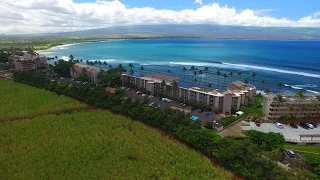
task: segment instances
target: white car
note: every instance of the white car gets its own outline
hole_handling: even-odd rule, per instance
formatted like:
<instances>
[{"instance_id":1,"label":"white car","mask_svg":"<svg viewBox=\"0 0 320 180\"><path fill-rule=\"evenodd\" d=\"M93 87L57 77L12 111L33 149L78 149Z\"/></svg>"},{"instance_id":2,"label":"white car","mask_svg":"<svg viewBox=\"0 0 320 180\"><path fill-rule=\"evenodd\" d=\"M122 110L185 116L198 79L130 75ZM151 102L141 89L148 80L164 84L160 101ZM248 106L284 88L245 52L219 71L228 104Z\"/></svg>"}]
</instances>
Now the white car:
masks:
<instances>
[{"instance_id":1,"label":"white car","mask_svg":"<svg viewBox=\"0 0 320 180\"><path fill-rule=\"evenodd\" d=\"M284 128L282 124L281 123L277 123L275 124L278 128L283 129Z\"/></svg>"},{"instance_id":2,"label":"white car","mask_svg":"<svg viewBox=\"0 0 320 180\"><path fill-rule=\"evenodd\" d=\"M314 126L312 124L308 123L305 124L311 129L314 129Z\"/></svg>"},{"instance_id":3,"label":"white car","mask_svg":"<svg viewBox=\"0 0 320 180\"><path fill-rule=\"evenodd\" d=\"M142 94L142 97L148 96L146 94Z\"/></svg>"}]
</instances>

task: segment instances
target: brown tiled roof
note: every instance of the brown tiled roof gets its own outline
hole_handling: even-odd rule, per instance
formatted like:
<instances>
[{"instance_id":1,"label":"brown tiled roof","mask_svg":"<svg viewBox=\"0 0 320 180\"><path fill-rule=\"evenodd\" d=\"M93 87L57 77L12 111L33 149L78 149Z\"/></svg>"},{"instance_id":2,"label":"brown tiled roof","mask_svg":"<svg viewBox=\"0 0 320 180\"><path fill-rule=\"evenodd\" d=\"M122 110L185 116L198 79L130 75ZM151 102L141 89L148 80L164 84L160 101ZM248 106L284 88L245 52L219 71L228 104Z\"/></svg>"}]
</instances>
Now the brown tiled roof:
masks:
<instances>
[{"instance_id":1,"label":"brown tiled roof","mask_svg":"<svg viewBox=\"0 0 320 180\"><path fill-rule=\"evenodd\" d=\"M242 88L247 86L247 84L241 81L235 81L231 83L233 85L239 88Z\"/></svg>"},{"instance_id":2,"label":"brown tiled roof","mask_svg":"<svg viewBox=\"0 0 320 180\"><path fill-rule=\"evenodd\" d=\"M165 74L155 73L153 74L147 74L146 77L155 78L171 82L178 81L179 79L179 77L166 75Z\"/></svg>"},{"instance_id":3,"label":"brown tiled roof","mask_svg":"<svg viewBox=\"0 0 320 180\"><path fill-rule=\"evenodd\" d=\"M233 93L229 91L226 91L222 94L225 95L233 95Z\"/></svg>"}]
</instances>

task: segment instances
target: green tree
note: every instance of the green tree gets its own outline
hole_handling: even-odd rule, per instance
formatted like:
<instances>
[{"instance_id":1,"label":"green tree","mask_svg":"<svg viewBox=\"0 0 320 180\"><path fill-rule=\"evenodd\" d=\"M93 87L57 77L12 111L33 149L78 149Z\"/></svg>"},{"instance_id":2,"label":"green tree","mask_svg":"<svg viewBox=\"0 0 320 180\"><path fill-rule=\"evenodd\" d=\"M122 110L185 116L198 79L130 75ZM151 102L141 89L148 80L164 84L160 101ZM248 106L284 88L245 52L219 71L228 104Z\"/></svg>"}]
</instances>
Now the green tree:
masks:
<instances>
[{"instance_id":1,"label":"green tree","mask_svg":"<svg viewBox=\"0 0 320 180\"><path fill-rule=\"evenodd\" d=\"M224 85L222 86L226 87L226 83L225 83L228 76L226 75L228 74L223 74L224 80Z\"/></svg>"},{"instance_id":2,"label":"green tree","mask_svg":"<svg viewBox=\"0 0 320 180\"><path fill-rule=\"evenodd\" d=\"M134 70L132 69L130 69L129 72L132 76L134 74Z\"/></svg>"},{"instance_id":3,"label":"green tree","mask_svg":"<svg viewBox=\"0 0 320 180\"><path fill-rule=\"evenodd\" d=\"M143 74L144 71L144 66L141 66L140 68L142 76L144 73Z\"/></svg>"},{"instance_id":4,"label":"green tree","mask_svg":"<svg viewBox=\"0 0 320 180\"><path fill-rule=\"evenodd\" d=\"M256 77L256 73L252 72L254 73L251 73L251 77L253 78L253 85L255 83Z\"/></svg>"},{"instance_id":5,"label":"green tree","mask_svg":"<svg viewBox=\"0 0 320 180\"><path fill-rule=\"evenodd\" d=\"M244 83L249 83L248 79L246 79L245 78Z\"/></svg>"},{"instance_id":6,"label":"green tree","mask_svg":"<svg viewBox=\"0 0 320 180\"><path fill-rule=\"evenodd\" d=\"M201 75L203 75L203 71L201 70L198 71L199 77L199 82L201 85Z\"/></svg>"},{"instance_id":7,"label":"green tree","mask_svg":"<svg viewBox=\"0 0 320 180\"><path fill-rule=\"evenodd\" d=\"M193 71L194 78L193 81L193 85L195 85L197 80L197 71Z\"/></svg>"},{"instance_id":8,"label":"green tree","mask_svg":"<svg viewBox=\"0 0 320 180\"><path fill-rule=\"evenodd\" d=\"M280 81L279 83L278 81L277 86L279 89L280 90L281 90L283 85Z\"/></svg>"},{"instance_id":9,"label":"green tree","mask_svg":"<svg viewBox=\"0 0 320 180\"><path fill-rule=\"evenodd\" d=\"M276 116L279 110L281 105L284 101L283 96L281 94L277 94L274 98L274 99L277 103L278 105L276 111L274 115L274 119L276 119Z\"/></svg>"},{"instance_id":10,"label":"green tree","mask_svg":"<svg viewBox=\"0 0 320 180\"><path fill-rule=\"evenodd\" d=\"M60 60L56 62L54 66L52 66L53 71L54 71L59 74L59 75L63 77L68 78L71 76L70 73L70 69L74 66L74 62L70 61L68 61Z\"/></svg>"},{"instance_id":11,"label":"green tree","mask_svg":"<svg viewBox=\"0 0 320 180\"><path fill-rule=\"evenodd\" d=\"M69 61L73 61L74 60L74 56L71 54L70 53L69 60Z\"/></svg>"},{"instance_id":12,"label":"green tree","mask_svg":"<svg viewBox=\"0 0 320 180\"><path fill-rule=\"evenodd\" d=\"M202 71L204 71L206 75L205 84L207 84L207 80L209 69L208 67L204 67L204 70Z\"/></svg>"},{"instance_id":13,"label":"green tree","mask_svg":"<svg viewBox=\"0 0 320 180\"><path fill-rule=\"evenodd\" d=\"M89 76L85 74L83 74L79 75L76 79L77 81L88 82L89 82Z\"/></svg>"},{"instance_id":14,"label":"green tree","mask_svg":"<svg viewBox=\"0 0 320 180\"><path fill-rule=\"evenodd\" d=\"M302 100L306 99L305 93L302 91L297 91L295 95L296 98L299 98L299 104L298 105L299 107L297 111L297 118L299 118L299 124L300 122L300 118L298 116L299 111L302 110L301 105Z\"/></svg>"},{"instance_id":15,"label":"green tree","mask_svg":"<svg viewBox=\"0 0 320 180\"><path fill-rule=\"evenodd\" d=\"M185 81L185 77L187 69L186 67L182 67L182 72L183 70L184 76L183 81Z\"/></svg>"},{"instance_id":16,"label":"green tree","mask_svg":"<svg viewBox=\"0 0 320 180\"><path fill-rule=\"evenodd\" d=\"M219 71L217 71L216 74L218 78L218 80L217 89L219 89L220 80L221 72Z\"/></svg>"},{"instance_id":17,"label":"green tree","mask_svg":"<svg viewBox=\"0 0 320 180\"><path fill-rule=\"evenodd\" d=\"M228 76L229 75L231 79L232 82L233 80L233 72L229 72Z\"/></svg>"},{"instance_id":18,"label":"green tree","mask_svg":"<svg viewBox=\"0 0 320 180\"><path fill-rule=\"evenodd\" d=\"M241 80L242 72L238 72L237 75L239 76L239 80Z\"/></svg>"},{"instance_id":19,"label":"green tree","mask_svg":"<svg viewBox=\"0 0 320 180\"><path fill-rule=\"evenodd\" d=\"M262 89L264 89L265 82L266 81L262 80L260 82Z\"/></svg>"}]
</instances>

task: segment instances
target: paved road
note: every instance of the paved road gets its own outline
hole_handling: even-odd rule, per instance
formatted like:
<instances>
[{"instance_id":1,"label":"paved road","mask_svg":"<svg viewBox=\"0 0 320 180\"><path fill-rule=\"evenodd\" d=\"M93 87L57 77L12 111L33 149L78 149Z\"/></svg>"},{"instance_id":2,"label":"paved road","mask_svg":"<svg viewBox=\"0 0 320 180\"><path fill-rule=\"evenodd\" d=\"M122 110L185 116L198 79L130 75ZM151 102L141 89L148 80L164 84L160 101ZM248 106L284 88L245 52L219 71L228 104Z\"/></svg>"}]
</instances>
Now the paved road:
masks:
<instances>
[{"instance_id":1,"label":"paved road","mask_svg":"<svg viewBox=\"0 0 320 180\"><path fill-rule=\"evenodd\" d=\"M301 153L295 152L295 156L294 158L290 158L284 151L284 157L282 161L281 159L281 163L287 166L287 167L294 168L295 168L295 161L302 161L303 159L303 154Z\"/></svg>"}]
</instances>

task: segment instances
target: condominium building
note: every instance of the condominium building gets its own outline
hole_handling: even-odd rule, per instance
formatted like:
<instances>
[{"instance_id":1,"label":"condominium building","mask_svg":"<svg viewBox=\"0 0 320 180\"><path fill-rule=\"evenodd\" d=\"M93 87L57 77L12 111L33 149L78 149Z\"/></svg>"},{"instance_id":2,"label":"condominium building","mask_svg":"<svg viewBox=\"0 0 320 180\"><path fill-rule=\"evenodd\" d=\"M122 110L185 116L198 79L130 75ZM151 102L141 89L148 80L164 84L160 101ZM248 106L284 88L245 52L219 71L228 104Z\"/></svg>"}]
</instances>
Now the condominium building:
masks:
<instances>
[{"instance_id":1,"label":"condominium building","mask_svg":"<svg viewBox=\"0 0 320 180\"><path fill-rule=\"evenodd\" d=\"M92 83L97 83L98 81L98 75L101 69L95 68L91 66L86 65L77 63L71 68L70 69L70 74L73 79L75 79L80 75L87 75L89 78L89 82Z\"/></svg>"},{"instance_id":2,"label":"condominium building","mask_svg":"<svg viewBox=\"0 0 320 180\"><path fill-rule=\"evenodd\" d=\"M32 54L27 53L29 52L23 51L23 55L19 56L20 55L13 55L9 57L9 61L13 66L14 69L18 71L28 71L37 69L42 68L48 68L47 59L45 56L40 56L38 53Z\"/></svg>"},{"instance_id":3,"label":"condominium building","mask_svg":"<svg viewBox=\"0 0 320 180\"><path fill-rule=\"evenodd\" d=\"M237 110L241 107L255 102L256 88L249 84L244 83L240 81L236 81L232 83L228 86L228 90L224 92L219 92L219 90L210 90L202 88L197 87L193 87L186 83L180 82L178 77L170 76L162 74L150 74L143 76L136 74L131 75L127 74L122 74L121 78L124 84L130 84L139 88L145 89L155 96L159 96L166 97L186 103L195 102L202 104L207 105L213 108L217 108L221 109L223 113L231 113L232 109Z\"/></svg>"},{"instance_id":4,"label":"condominium building","mask_svg":"<svg viewBox=\"0 0 320 180\"><path fill-rule=\"evenodd\" d=\"M308 96L304 99L300 99L296 97L292 96L283 96L283 102L279 103L275 100L276 95L274 94L268 94L264 96L263 107L263 111L265 115L265 118L272 121L276 121L282 117L295 117L295 119L301 120L305 118L309 118L312 119L316 118L320 118L320 101L314 96Z\"/></svg>"}]
</instances>

